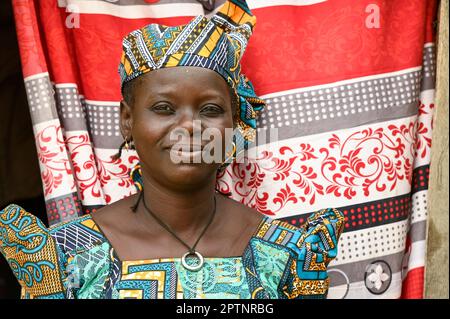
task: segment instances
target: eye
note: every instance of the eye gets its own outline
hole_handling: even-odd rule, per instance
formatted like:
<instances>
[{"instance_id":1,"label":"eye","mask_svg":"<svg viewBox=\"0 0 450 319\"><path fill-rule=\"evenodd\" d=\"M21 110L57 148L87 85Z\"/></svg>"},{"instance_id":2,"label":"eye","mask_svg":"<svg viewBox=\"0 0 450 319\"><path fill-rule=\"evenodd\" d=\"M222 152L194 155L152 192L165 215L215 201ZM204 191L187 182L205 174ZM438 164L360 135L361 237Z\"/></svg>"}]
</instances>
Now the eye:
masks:
<instances>
[{"instance_id":1,"label":"eye","mask_svg":"<svg viewBox=\"0 0 450 319\"><path fill-rule=\"evenodd\" d=\"M217 105L210 104L203 107L200 112L202 114L211 115L220 114L224 113L224 112L223 108Z\"/></svg>"},{"instance_id":2,"label":"eye","mask_svg":"<svg viewBox=\"0 0 450 319\"><path fill-rule=\"evenodd\" d=\"M159 104L155 105L150 109L153 111L157 113L164 114L171 114L175 112L171 105L165 103L163 104Z\"/></svg>"}]
</instances>

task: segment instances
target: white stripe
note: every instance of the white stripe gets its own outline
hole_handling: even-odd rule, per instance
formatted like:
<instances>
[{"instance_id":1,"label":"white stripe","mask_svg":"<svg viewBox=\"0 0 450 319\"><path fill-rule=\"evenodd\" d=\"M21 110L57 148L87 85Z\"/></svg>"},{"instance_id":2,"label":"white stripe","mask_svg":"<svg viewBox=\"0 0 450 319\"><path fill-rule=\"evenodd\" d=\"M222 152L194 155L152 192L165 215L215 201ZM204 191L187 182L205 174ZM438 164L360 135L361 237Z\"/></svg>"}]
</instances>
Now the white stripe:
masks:
<instances>
[{"instance_id":1,"label":"white stripe","mask_svg":"<svg viewBox=\"0 0 450 319\"><path fill-rule=\"evenodd\" d=\"M428 114L421 114L418 119L419 123L423 123L424 127L422 130L426 129L427 130L426 134L422 133L422 137L432 138L432 129L431 124L433 116L434 110L430 108L430 105L435 103L435 92L435 89L425 90L420 92L420 99L421 103L425 105L424 111ZM417 150L418 154L414 160L414 168L430 164L431 156L431 149L424 138L421 138L421 149ZM427 149L424 157L420 156L425 147Z\"/></svg>"},{"instance_id":2,"label":"white stripe","mask_svg":"<svg viewBox=\"0 0 450 319\"><path fill-rule=\"evenodd\" d=\"M313 146L316 151L322 148L328 148L328 140L333 134L344 140L349 136L355 132L371 129L373 131L381 127L388 137L393 138L388 128L391 125L398 127L415 121L416 116L412 116L394 120L376 123L345 129L288 139L271 143L263 144L250 148L248 154L248 160L256 163L265 174L265 182L276 176L276 172L273 172L266 168L274 165L271 161L262 159L264 151L272 152L274 157L286 160L286 156L279 153L281 146L289 147L295 151L299 150L298 145L304 143ZM379 184L386 184L387 188L385 191L377 191L374 185L371 186L369 199L362 191L361 181L355 188L358 193L350 199L343 196L338 197L333 194L316 194L316 202L311 205L307 201L294 203L288 202L281 210L277 212L277 218L286 217L296 215L301 211L306 212L314 211L329 207L343 207L363 203L367 203L368 200L373 201L381 200L387 198L405 195L410 193L411 187L409 181L405 178L397 180L396 186L392 191L388 191L393 182L387 180L387 174L383 174L379 180ZM270 198L276 198L276 192L287 183L291 183L289 179L275 182L266 182L259 186L258 190L258 194L265 192L269 193ZM331 183L322 175L318 161L314 163L310 163L318 175L314 182L320 185L328 185ZM395 152L386 148L385 147L383 155L388 156L395 156ZM277 205L270 202L266 207L275 211L279 209ZM409 151L405 151L404 155L412 162L414 156ZM233 186L233 182L227 174L222 179ZM331 156L340 157L339 152L335 150L331 150ZM362 159L367 161L368 152ZM403 138L402 143L410 143ZM389 142L386 137L384 141ZM239 200L242 198L233 198Z\"/></svg>"},{"instance_id":3,"label":"white stripe","mask_svg":"<svg viewBox=\"0 0 450 319\"><path fill-rule=\"evenodd\" d=\"M326 2L326 0L247 0L247 3L250 9L254 9L275 6L306 6Z\"/></svg>"},{"instance_id":4,"label":"white stripe","mask_svg":"<svg viewBox=\"0 0 450 319\"><path fill-rule=\"evenodd\" d=\"M35 137L41 132L47 129L45 136L47 137L51 136L51 141L47 142L41 142L39 138L36 141L36 148L42 147L46 148L47 153L53 152L58 155L50 158L44 165L41 161L39 161L40 171L55 176L62 175L61 183L55 187L52 187L50 193L45 196L45 201L61 196L71 194L76 191L74 176L66 173L66 164L70 165L71 162L66 151L60 151L60 147L65 147L65 144L56 144L56 140L63 141L62 131L61 129L55 137L56 129L61 126L59 119L53 119L51 120L35 124L33 127L34 135Z\"/></svg>"},{"instance_id":5,"label":"white stripe","mask_svg":"<svg viewBox=\"0 0 450 319\"><path fill-rule=\"evenodd\" d=\"M284 91L279 91L275 93L272 93L260 96L260 97L265 99L287 94L292 94L327 88L337 87L342 85L355 83L365 81L384 78L411 73L416 71L420 71L422 68L420 65L419 67L415 67L393 72L379 74L362 77L356 78L320 85L301 88Z\"/></svg>"},{"instance_id":6,"label":"white stripe","mask_svg":"<svg viewBox=\"0 0 450 319\"><path fill-rule=\"evenodd\" d=\"M114 101L100 101L90 100L86 100L84 101L88 104L104 106L120 106L120 102Z\"/></svg>"},{"instance_id":7,"label":"white stripe","mask_svg":"<svg viewBox=\"0 0 450 319\"><path fill-rule=\"evenodd\" d=\"M166 4L144 5L126 5L128 6L119 5L102 1L90 0L67 0L67 5L72 8L76 8L76 13L87 14L103 14L110 15L121 18L135 19L146 18L160 18L186 16L195 16L204 14L203 6L199 3L174 3Z\"/></svg>"},{"instance_id":8,"label":"white stripe","mask_svg":"<svg viewBox=\"0 0 450 319\"><path fill-rule=\"evenodd\" d=\"M58 84L54 84L56 88L77 88L77 84L73 83L62 83Z\"/></svg>"},{"instance_id":9,"label":"white stripe","mask_svg":"<svg viewBox=\"0 0 450 319\"><path fill-rule=\"evenodd\" d=\"M433 47L435 46L435 43L433 42L428 42L430 43L425 43L424 46L424 48Z\"/></svg>"},{"instance_id":10,"label":"white stripe","mask_svg":"<svg viewBox=\"0 0 450 319\"><path fill-rule=\"evenodd\" d=\"M104 205L105 201L102 187L98 175L99 173L97 168L94 164L90 169L84 169L77 173L76 183L81 190L80 183L84 183L89 185L89 188L84 190L82 203L85 205ZM89 140L82 144L79 144L79 137L88 136L88 132L84 130L79 130L75 131L65 131L66 141L66 145L71 155L76 154L76 155L72 160L72 165L76 164L81 167L86 163L92 163L91 156L93 156L93 151L91 141ZM100 193L100 197L94 196L94 191ZM72 137L76 140L72 143Z\"/></svg>"},{"instance_id":11,"label":"white stripe","mask_svg":"<svg viewBox=\"0 0 450 319\"><path fill-rule=\"evenodd\" d=\"M24 78L24 81L28 81L41 78L48 77L49 77L49 73L47 72L43 72L45 73L40 73L29 76Z\"/></svg>"},{"instance_id":12,"label":"white stripe","mask_svg":"<svg viewBox=\"0 0 450 319\"><path fill-rule=\"evenodd\" d=\"M423 267L425 266L425 259L427 247L426 243L426 239L421 241L413 242L411 245L411 253L409 258L408 267L408 271L410 271L413 269Z\"/></svg>"},{"instance_id":13,"label":"white stripe","mask_svg":"<svg viewBox=\"0 0 450 319\"><path fill-rule=\"evenodd\" d=\"M117 153L117 148L116 150L110 149L106 149L94 148L94 153L97 159L101 164L104 168L105 174L111 178L106 180L106 184L104 184L102 189L105 195L105 196L109 195L111 199L111 203L129 196L136 193L136 187L131 183L124 186L118 185L124 182L123 178L129 182L129 178L128 175L119 177L109 173L109 171L113 172L117 172L117 165L111 163L110 156ZM136 151L130 151L122 152L122 163L128 166L130 170L137 162L133 161L129 161L131 156L136 156Z\"/></svg>"},{"instance_id":14,"label":"white stripe","mask_svg":"<svg viewBox=\"0 0 450 319\"><path fill-rule=\"evenodd\" d=\"M58 7L69 7L73 11L78 13L93 14L106 14L118 17L135 19L142 18L157 18L183 16L191 16L204 15L205 13L201 4L193 3L154 4L152 5L119 5L102 1L89 0L58 0ZM250 9L254 9L277 6L307 6L326 2L326 0L247 0ZM210 17L215 14L220 10L221 6L219 6L205 16Z\"/></svg>"},{"instance_id":15,"label":"white stripe","mask_svg":"<svg viewBox=\"0 0 450 319\"><path fill-rule=\"evenodd\" d=\"M415 223L420 222L427 220L428 209L427 204L428 194L428 190L424 190L417 192L412 195L411 204L412 204L411 215L411 224Z\"/></svg>"},{"instance_id":16,"label":"white stripe","mask_svg":"<svg viewBox=\"0 0 450 319\"><path fill-rule=\"evenodd\" d=\"M350 232L346 232L341 235L338 245L338 254L336 258L330 262L330 267L344 264L348 264L393 254L404 251L406 242L406 236L408 228L408 220L404 220L402 221L388 224ZM361 243L363 239L365 243Z\"/></svg>"}]
</instances>

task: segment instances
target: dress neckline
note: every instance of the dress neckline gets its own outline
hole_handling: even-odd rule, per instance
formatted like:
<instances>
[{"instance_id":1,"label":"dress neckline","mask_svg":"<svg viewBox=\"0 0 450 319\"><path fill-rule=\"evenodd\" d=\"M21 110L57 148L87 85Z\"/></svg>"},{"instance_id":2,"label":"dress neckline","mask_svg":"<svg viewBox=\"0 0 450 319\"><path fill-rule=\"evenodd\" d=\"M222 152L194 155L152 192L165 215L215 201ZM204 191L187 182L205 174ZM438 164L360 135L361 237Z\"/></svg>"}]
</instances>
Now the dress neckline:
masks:
<instances>
[{"instance_id":1,"label":"dress neckline","mask_svg":"<svg viewBox=\"0 0 450 319\"><path fill-rule=\"evenodd\" d=\"M100 233L106 243L110 246L111 250L111 255L120 265L129 264L152 263L169 262L173 262L181 260L181 257L175 257L153 258L148 259L126 260L122 260L118 255L114 247L106 235L96 221L92 218L92 214L88 214L89 218L98 232ZM241 256L212 257L202 257L206 260L231 259L241 259L243 254L248 248L252 239L256 237L265 223L269 220L269 216L263 215L258 225L252 235L249 239L241 255Z\"/></svg>"}]
</instances>

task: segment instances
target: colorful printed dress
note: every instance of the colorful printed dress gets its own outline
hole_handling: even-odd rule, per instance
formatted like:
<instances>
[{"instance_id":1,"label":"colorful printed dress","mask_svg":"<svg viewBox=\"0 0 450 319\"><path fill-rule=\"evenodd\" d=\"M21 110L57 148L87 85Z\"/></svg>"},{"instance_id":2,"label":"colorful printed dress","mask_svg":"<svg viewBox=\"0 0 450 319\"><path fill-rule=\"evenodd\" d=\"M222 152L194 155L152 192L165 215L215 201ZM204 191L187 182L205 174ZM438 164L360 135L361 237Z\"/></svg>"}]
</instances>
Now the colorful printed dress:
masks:
<instances>
[{"instance_id":1,"label":"colorful printed dress","mask_svg":"<svg viewBox=\"0 0 450 319\"><path fill-rule=\"evenodd\" d=\"M48 228L37 218L16 205L10 205L0 212L0 252L4 255L22 287L22 298L59 299L107 298L112 299L135 298L139 299L170 298L260 299L325 298L328 290L327 264L337 255L337 241L343 229L343 215L335 209L326 209L311 215L303 226L299 228L286 223L265 217L260 224L240 257L206 258L203 267L197 272L188 271L181 265L180 258L158 259L134 261L120 261L110 243L97 226L90 214Z\"/></svg>"}]
</instances>

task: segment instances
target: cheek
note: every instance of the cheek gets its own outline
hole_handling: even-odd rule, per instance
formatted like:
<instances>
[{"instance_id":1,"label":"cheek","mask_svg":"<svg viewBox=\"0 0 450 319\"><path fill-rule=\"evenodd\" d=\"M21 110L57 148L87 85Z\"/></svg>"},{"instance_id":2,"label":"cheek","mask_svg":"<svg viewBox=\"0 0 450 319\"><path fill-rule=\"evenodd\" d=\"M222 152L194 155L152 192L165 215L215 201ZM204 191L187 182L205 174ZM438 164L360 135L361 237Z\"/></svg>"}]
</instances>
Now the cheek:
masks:
<instances>
[{"instance_id":1,"label":"cheek","mask_svg":"<svg viewBox=\"0 0 450 319\"><path fill-rule=\"evenodd\" d=\"M208 121L208 125L206 127L207 130L203 131L205 142L212 142L213 138L215 147L220 147L223 151L226 147L226 145L230 144L232 141L234 125L233 120L231 114L229 117L225 117L214 121Z\"/></svg>"},{"instance_id":2,"label":"cheek","mask_svg":"<svg viewBox=\"0 0 450 319\"><path fill-rule=\"evenodd\" d=\"M139 114L134 118L138 119L133 122L132 133L133 138L135 142L136 148L146 149L157 145L158 141L164 136L167 129L167 122L163 121L157 119L153 116Z\"/></svg>"}]
</instances>

